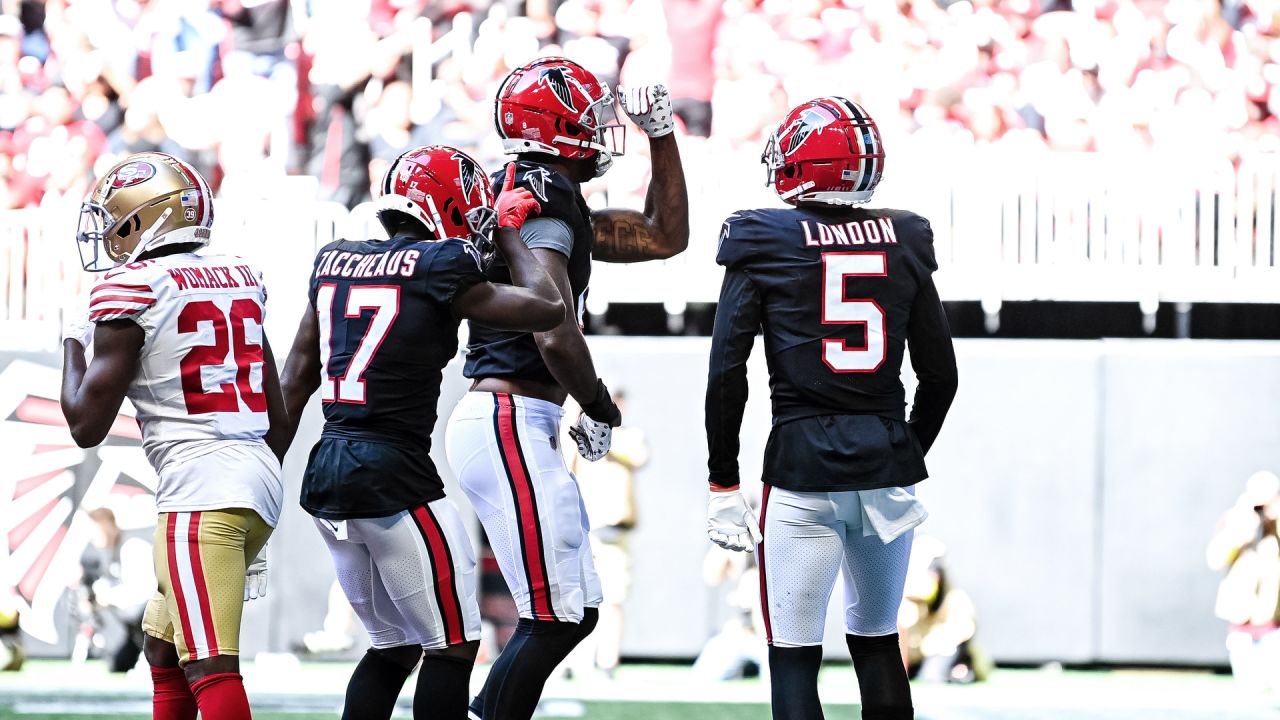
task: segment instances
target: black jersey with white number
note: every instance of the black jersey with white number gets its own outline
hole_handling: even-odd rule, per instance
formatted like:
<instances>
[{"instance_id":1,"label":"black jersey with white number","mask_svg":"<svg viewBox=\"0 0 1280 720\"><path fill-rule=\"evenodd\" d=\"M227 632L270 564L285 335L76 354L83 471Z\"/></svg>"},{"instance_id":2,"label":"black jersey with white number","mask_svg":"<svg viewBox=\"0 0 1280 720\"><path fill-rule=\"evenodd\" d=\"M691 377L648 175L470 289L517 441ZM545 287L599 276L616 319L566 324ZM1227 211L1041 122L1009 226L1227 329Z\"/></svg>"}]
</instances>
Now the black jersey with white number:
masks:
<instances>
[{"instance_id":1,"label":"black jersey with white number","mask_svg":"<svg viewBox=\"0 0 1280 720\"><path fill-rule=\"evenodd\" d=\"M428 455L435 423L443 368L457 353L459 323L450 310L455 297L484 280L475 248L462 240L424 241L407 236L383 241L338 241L325 246L316 258L308 292L320 326L321 394L325 424L321 441L309 464L302 492L302 506L317 516L332 518L384 516L443 496L442 482Z\"/></svg>"},{"instance_id":2,"label":"black jersey with white number","mask_svg":"<svg viewBox=\"0 0 1280 720\"><path fill-rule=\"evenodd\" d=\"M766 482L796 490L843 490L913 484L924 477L923 453L935 438L954 392L955 362L946 319L930 275L937 268L929 223L918 215L900 210L851 208L829 209L792 208L743 211L730 216L724 224L717 259L726 269L715 325L706 414L713 483L737 484L738 433L747 390L745 364L757 333L763 331L775 426L766 453ZM909 427L905 420L905 394L900 374L906 343L911 342L913 366L922 381Z\"/></svg>"},{"instance_id":3,"label":"black jersey with white number","mask_svg":"<svg viewBox=\"0 0 1280 720\"><path fill-rule=\"evenodd\" d=\"M593 241L591 213L577 185L552 169L534 162L518 161L515 186L528 189L540 205L540 212L533 217L562 220L573 232L573 246L568 261L568 278L574 301L573 312L581 318L591 272L591 256ZM506 377L554 384L555 380L545 364L532 334L497 330L469 320L470 335L464 374L467 378ZM511 284L510 270L499 253L488 269L486 277L491 283ZM494 193L500 192L505 175L505 168L492 176Z\"/></svg>"}]
</instances>

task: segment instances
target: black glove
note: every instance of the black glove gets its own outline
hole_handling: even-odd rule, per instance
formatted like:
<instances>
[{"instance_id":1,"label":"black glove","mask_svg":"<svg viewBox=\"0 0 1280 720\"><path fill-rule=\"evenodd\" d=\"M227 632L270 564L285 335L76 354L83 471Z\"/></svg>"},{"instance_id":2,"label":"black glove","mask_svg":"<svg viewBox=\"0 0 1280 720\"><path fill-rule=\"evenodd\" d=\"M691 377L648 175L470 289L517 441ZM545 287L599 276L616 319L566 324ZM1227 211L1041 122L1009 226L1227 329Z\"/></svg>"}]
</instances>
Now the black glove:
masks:
<instances>
[{"instance_id":1,"label":"black glove","mask_svg":"<svg viewBox=\"0 0 1280 720\"><path fill-rule=\"evenodd\" d=\"M611 427L618 427L621 423L621 412L614 402L604 382L598 379L597 384L596 396L591 402L582 404L582 410L590 418L601 423L606 423Z\"/></svg>"}]
</instances>

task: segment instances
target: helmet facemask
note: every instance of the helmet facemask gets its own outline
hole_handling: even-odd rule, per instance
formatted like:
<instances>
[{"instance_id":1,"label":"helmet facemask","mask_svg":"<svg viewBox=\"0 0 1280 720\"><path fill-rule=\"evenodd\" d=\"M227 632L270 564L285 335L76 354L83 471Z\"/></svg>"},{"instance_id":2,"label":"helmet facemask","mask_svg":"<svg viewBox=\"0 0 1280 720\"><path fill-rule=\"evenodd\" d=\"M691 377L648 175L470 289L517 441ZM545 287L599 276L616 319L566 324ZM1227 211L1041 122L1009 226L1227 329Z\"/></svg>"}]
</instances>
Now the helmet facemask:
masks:
<instances>
[{"instance_id":1,"label":"helmet facemask","mask_svg":"<svg viewBox=\"0 0 1280 720\"><path fill-rule=\"evenodd\" d=\"M161 237L175 236L172 240L161 243L154 242L157 231L161 229L172 214L172 208L166 207L150 226L143 230L139 213L135 212L118 222L104 206L86 200L82 205L77 233L77 247L85 270L91 272L104 272L124 264L134 262L146 251L165 245L191 241L208 240L208 229L196 227L196 236L190 240L177 238L177 234L190 235L179 230L170 231ZM113 238L123 239L119 232L127 229L129 235L139 232L139 237L132 247L114 243ZM92 256L86 256L86 246L92 247ZM105 254L107 264L102 260Z\"/></svg>"},{"instance_id":2,"label":"helmet facemask","mask_svg":"<svg viewBox=\"0 0 1280 720\"><path fill-rule=\"evenodd\" d=\"M478 252L482 269L487 270L496 255L496 245L491 235L496 230L497 218L496 210L487 206L475 207L466 213L466 219L470 232L469 242L474 245Z\"/></svg>"},{"instance_id":3,"label":"helmet facemask","mask_svg":"<svg viewBox=\"0 0 1280 720\"><path fill-rule=\"evenodd\" d=\"M82 263L83 269L89 272L103 272L116 267L116 263L106 251L105 243L107 230L115 225L116 221L105 207L90 201L84 201L81 206L79 221L76 235L77 247Z\"/></svg>"},{"instance_id":4,"label":"helmet facemask","mask_svg":"<svg viewBox=\"0 0 1280 720\"><path fill-rule=\"evenodd\" d=\"M596 150L595 163L595 177L602 177L611 167L615 156L623 156L625 152L626 128L618 116L614 95L606 88L604 94L584 111L579 124L594 136L594 141L588 146Z\"/></svg>"},{"instance_id":5,"label":"helmet facemask","mask_svg":"<svg viewBox=\"0 0 1280 720\"><path fill-rule=\"evenodd\" d=\"M777 129L768 138L761 157L761 162L766 168L766 188L775 185L777 173L785 166L785 159L780 149Z\"/></svg>"}]
</instances>

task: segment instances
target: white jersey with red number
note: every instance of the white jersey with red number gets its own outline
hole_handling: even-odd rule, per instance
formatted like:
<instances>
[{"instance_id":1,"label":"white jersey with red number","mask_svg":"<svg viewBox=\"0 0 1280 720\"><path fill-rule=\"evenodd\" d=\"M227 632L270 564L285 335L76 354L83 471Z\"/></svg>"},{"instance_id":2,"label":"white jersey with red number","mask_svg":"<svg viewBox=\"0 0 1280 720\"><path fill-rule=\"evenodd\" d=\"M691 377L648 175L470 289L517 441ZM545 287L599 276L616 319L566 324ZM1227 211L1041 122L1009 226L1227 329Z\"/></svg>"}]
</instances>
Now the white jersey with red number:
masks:
<instances>
[{"instance_id":1,"label":"white jersey with red number","mask_svg":"<svg viewBox=\"0 0 1280 720\"><path fill-rule=\"evenodd\" d=\"M144 451L158 473L157 508L164 512L246 507L255 510L273 527L278 519L283 491L278 464L263 440L269 426L264 388L264 332L266 292L260 273L241 258L181 253L130 264L107 272L95 286L90 299L91 321L132 320L146 333L139 368L128 392L142 429Z\"/></svg>"}]
</instances>

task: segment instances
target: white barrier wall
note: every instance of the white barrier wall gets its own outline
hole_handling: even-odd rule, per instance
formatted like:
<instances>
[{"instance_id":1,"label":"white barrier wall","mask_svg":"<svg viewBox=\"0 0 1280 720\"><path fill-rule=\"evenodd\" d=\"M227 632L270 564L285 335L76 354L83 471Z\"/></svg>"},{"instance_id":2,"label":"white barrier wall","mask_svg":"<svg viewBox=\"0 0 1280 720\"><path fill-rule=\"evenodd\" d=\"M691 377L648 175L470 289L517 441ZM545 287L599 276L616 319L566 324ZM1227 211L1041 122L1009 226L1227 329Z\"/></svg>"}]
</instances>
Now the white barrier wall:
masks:
<instances>
[{"instance_id":1,"label":"white barrier wall","mask_svg":"<svg viewBox=\"0 0 1280 720\"><path fill-rule=\"evenodd\" d=\"M912 209L931 219L941 269L936 278L943 300L981 301L991 311L1002 302L1031 300L1157 302L1280 302L1280 251L1274 213L1280 181L1280 154L1247 156L1239 164L1138 153L1043 153L1030 157L1003 149L946 147L936 151L919 143L896 151L876 195L876 205ZM782 205L765 185L757 156L708 144L687 143L684 149L690 200L691 247L668 262L595 266L590 304L594 313L616 302L665 303L675 313L691 302L715 302L720 278L713 261L722 220L740 208ZM315 201L312 179L280 176L233 197L218 197L214 251L242 254L264 270L275 299L304 284L316 249L338 237L370 237L379 232L368 204L350 211L338 204ZM62 310L82 309L89 282L72 247L78 207L74 204L0 212L0 321L60 321ZM643 155L622 157L606 182L589 186L592 205L639 206L648 169Z\"/></svg>"},{"instance_id":2,"label":"white barrier wall","mask_svg":"<svg viewBox=\"0 0 1280 720\"><path fill-rule=\"evenodd\" d=\"M1276 441L1280 434L1280 343L1191 341L1017 341L959 340L960 390L952 415L929 459L932 476L919 490L932 515L922 529L947 542L953 579L973 596L978 609L982 643L998 661L1141 662L1184 664L1224 663L1224 625L1211 615L1218 577L1204 566L1203 551L1219 515L1233 502L1250 472L1280 466ZM627 421L647 434L652 461L636 475L639 522L633 538L633 570L623 650L629 656L693 657L726 618L722 592L703 585L705 468L702 410L708 338L590 338L601 376L628 392ZM286 466L288 510L271 545L271 589L267 603L254 603L246 615L245 651L288 650L321 625L333 569L310 521L295 505L306 456L319 431L318 406L310 409ZM0 356L5 388L4 441L49 445L52 430L40 428L39 403L17 412L27 394L56 398L56 356L35 357L45 371L11 374L10 356ZM769 415L762 354L758 349L751 366L753 389L744 427L744 486L754 495ZM30 484L17 474L30 464L7 464L0 469L1 522L12 531L25 523L10 498ZM102 450L69 469L80 474L73 500L103 485ZM465 389L456 364L448 370L435 456L447 477L447 467L438 446L448 410ZM3 570L12 583L28 572L13 561L33 554L14 549ZM842 646L833 617L831 650L840 655ZM450 494L465 510L466 504L449 479ZM61 549L57 557L73 561L78 551ZM109 456L116 463L127 448L115 447ZM84 534L77 523L65 543Z\"/></svg>"}]
</instances>

